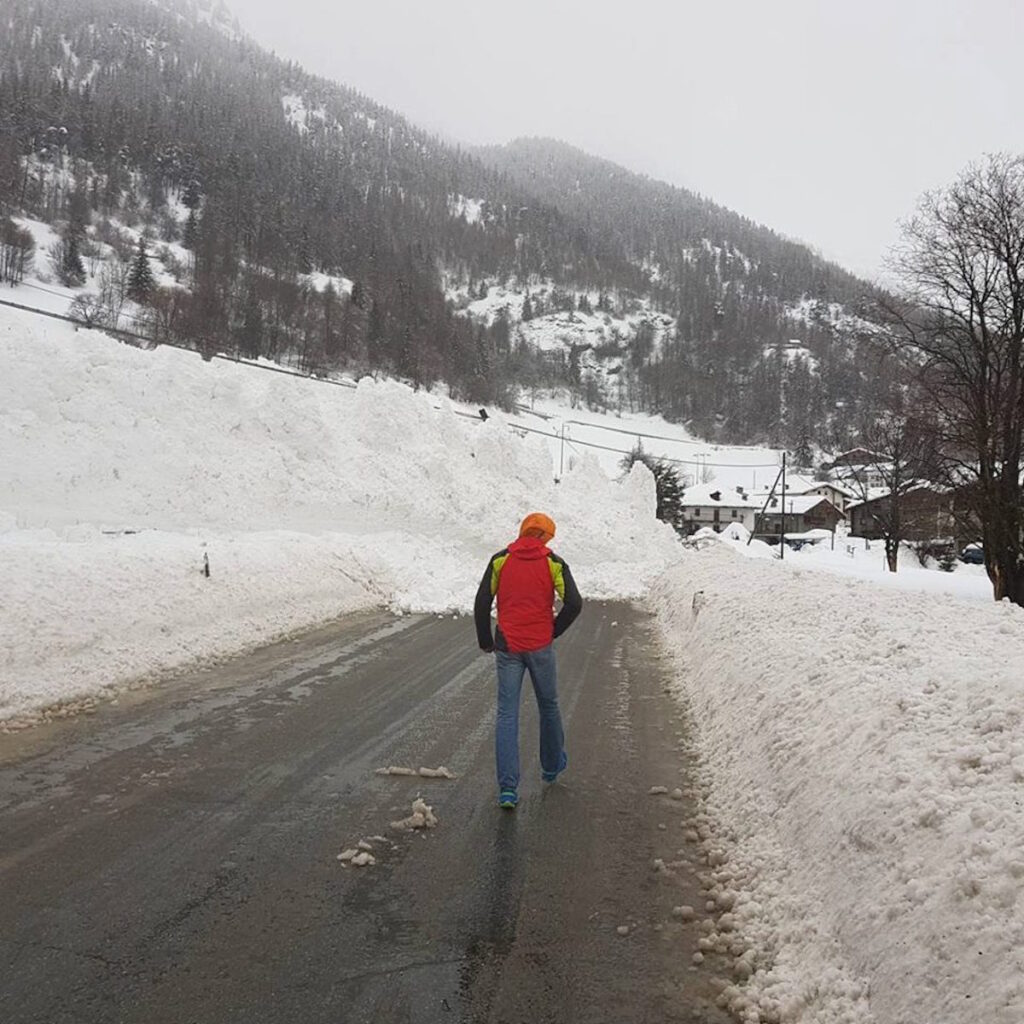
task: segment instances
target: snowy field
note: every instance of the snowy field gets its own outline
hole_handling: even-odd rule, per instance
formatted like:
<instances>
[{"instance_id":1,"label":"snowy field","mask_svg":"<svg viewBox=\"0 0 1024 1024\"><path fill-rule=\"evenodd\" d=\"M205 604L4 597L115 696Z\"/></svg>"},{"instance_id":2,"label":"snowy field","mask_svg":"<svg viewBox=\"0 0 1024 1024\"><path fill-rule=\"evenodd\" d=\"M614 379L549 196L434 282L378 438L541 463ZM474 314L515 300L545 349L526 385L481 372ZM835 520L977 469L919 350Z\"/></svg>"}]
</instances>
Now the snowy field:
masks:
<instances>
[{"instance_id":1,"label":"snowy field","mask_svg":"<svg viewBox=\"0 0 1024 1024\"><path fill-rule=\"evenodd\" d=\"M756 951L735 967L737 980L753 972L747 985L726 990L742 1021L812 1021L816 1024L1019 1024L1024 1018L1024 734L1024 611L1008 604L971 605L951 595L886 591L865 581L784 568L778 561L744 559L724 544L714 543L689 555L657 583L651 597L678 665L678 697L691 711L702 768L703 813L698 822L714 872L711 896L731 906L728 922L717 916L711 938L738 936Z\"/></svg>"},{"instance_id":2,"label":"snowy field","mask_svg":"<svg viewBox=\"0 0 1024 1024\"><path fill-rule=\"evenodd\" d=\"M749 534L741 525L733 524L731 528L717 535L706 529L691 539L698 547L720 542L747 558L774 560L781 570L798 575L803 571L823 572L846 578L860 579L889 590L921 592L991 605L993 600L992 585L983 566L957 562L950 572L941 571L931 559L924 567L908 543L900 548L897 573L890 572L886 563L884 541L873 541L837 534L833 545L830 537L795 550L787 546L783 559L779 562L779 548L757 540L747 544Z\"/></svg>"},{"instance_id":3,"label":"snowy field","mask_svg":"<svg viewBox=\"0 0 1024 1024\"><path fill-rule=\"evenodd\" d=\"M644 468L621 484L609 479L594 459L582 458L556 486L547 441L514 435L497 415L485 423L460 417L445 402L394 383L364 382L354 391L162 348L148 353L60 322L0 309L0 544L5 570L0 581L0 718L5 719L173 667L240 650L359 607L386 605L400 611L467 611L488 556L513 538L520 519L528 510L547 510L560 526L554 546L569 562L583 591L593 597L639 596L649 579L680 553L673 531L654 520L654 480Z\"/></svg>"}]
</instances>

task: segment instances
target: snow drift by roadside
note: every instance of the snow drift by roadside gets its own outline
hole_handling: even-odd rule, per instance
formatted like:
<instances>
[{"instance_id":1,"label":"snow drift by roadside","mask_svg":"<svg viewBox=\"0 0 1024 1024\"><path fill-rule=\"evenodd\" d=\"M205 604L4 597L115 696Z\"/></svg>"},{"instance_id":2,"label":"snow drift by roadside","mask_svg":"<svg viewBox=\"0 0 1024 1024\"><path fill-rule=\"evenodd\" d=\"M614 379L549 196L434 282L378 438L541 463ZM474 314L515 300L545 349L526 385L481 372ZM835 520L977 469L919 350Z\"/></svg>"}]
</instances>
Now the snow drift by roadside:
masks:
<instances>
[{"instance_id":1,"label":"snow drift by roadside","mask_svg":"<svg viewBox=\"0 0 1024 1024\"><path fill-rule=\"evenodd\" d=\"M0 319L0 552L0 719L189 661L236 651L357 607L384 604L403 611L468 610L487 557L513 537L521 516L537 508L552 513L560 530L553 546L570 562L585 596L633 596L679 552L672 532L654 519L654 484L642 468L621 484L609 480L594 460L584 460L556 486L545 441L513 435L499 415L483 422L458 417L449 403L392 382L364 381L353 391L165 349L144 352L58 322L2 309ZM211 576L201 574L208 555Z\"/></svg>"},{"instance_id":2,"label":"snow drift by roadside","mask_svg":"<svg viewBox=\"0 0 1024 1024\"><path fill-rule=\"evenodd\" d=\"M766 955L745 988L762 1020L904 1024L1018 1024L1024 1017L1024 901L1019 899L1024 872L1024 690L1024 613L1011 606L972 606L948 597L895 593L813 572L781 571L777 563L743 559L719 544L689 556L654 586L651 596L680 667L679 697L692 709L708 788L707 811L721 826L719 841L731 847L732 869L719 869L745 886L734 912L744 933Z\"/></svg>"}]
</instances>

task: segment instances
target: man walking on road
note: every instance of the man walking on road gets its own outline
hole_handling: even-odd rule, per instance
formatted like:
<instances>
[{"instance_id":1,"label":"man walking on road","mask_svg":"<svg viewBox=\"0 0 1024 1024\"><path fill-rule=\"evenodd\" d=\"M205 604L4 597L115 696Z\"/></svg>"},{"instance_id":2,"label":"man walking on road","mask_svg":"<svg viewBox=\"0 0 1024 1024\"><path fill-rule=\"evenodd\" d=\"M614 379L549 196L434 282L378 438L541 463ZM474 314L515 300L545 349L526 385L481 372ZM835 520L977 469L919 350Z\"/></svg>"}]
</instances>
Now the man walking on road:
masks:
<instances>
[{"instance_id":1,"label":"man walking on road","mask_svg":"<svg viewBox=\"0 0 1024 1024\"><path fill-rule=\"evenodd\" d=\"M529 670L540 716L540 758L543 780L552 783L568 764L558 698L553 640L565 632L581 611L582 600L568 565L546 547L555 535L555 522L544 513L531 513L522 522L517 540L491 558L483 576L475 599L474 616L480 649L496 655L498 698L496 733L496 760L500 807L513 810L518 802L519 766L518 726L521 689L525 671ZM491 606L496 596L498 605L498 626L493 636L491 626ZM555 617L553 606L556 592L564 604Z\"/></svg>"}]
</instances>

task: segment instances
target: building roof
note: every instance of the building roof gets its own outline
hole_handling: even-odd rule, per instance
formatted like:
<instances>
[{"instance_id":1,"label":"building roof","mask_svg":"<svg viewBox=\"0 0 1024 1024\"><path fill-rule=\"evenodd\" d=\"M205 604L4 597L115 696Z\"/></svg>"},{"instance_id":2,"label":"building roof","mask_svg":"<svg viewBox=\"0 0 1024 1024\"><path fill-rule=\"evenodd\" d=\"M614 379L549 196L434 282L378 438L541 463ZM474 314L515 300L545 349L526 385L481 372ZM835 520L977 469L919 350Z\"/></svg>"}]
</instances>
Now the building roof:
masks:
<instances>
[{"instance_id":1,"label":"building roof","mask_svg":"<svg viewBox=\"0 0 1024 1024\"><path fill-rule=\"evenodd\" d=\"M862 447L856 447L854 448L837 454L831 462L831 466L838 466L854 464L859 465L871 464L877 461L886 461L883 456L879 454Z\"/></svg>"},{"instance_id":2,"label":"building roof","mask_svg":"<svg viewBox=\"0 0 1024 1024\"><path fill-rule=\"evenodd\" d=\"M787 493L785 501L785 515L804 515L822 503L826 503L836 508L826 497L818 495L797 495L791 496ZM774 506L770 505L765 511L765 515L781 515L783 511L780 497ZM841 511L835 509L841 515Z\"/></svg>"},{"instance_id":3,"label":"building roof","mask_svg":"<svg viewBox=\"0 0 1024 1024\"><path fill-rule=\"evenodd\" d=\"M853 497L853 492L849 489L834 481L829 480L825 481L814 480L809 477L798 474L787 474L786 483L786 490L787 500L792 496L805 495L819 488L828 487L848 497ZM751 494L754 498L760 500L762 504L767 498L770 492L770 488L761 488ZM781 495L781 488L776 488L776 496Z\"/></svg>"},{"instance_id":4,"label":"building roof","mask_svg":"<svg viewBox=\"0 0 1024 1024\"><path fill-rule=\"evenodd\" d=\"M698 484L685 488L682 499L683 505L701 506L725 508L754 508L759 509L764 502L764 498L759 499L744 490L740 492L735 487L731 489L715 483L709 484Z\"/></svg>"},{"instance_id":5,"label":"building roof","mask_svg":"<svg viewBox=\"0 0 1024 1024\"><path fill-rule=\"evenodd\" d=\"M834 480L827 480L823 481L815 481L807 489L804 493L823 487L828 487L841 494L847 497L853 497L854 493L851 489Z\"/></svg>"},{"instance_id":6,"label":"building roof","mask_svg":"<svg viewBox=\"0 0 1024 1024\"><path fill-rule=\"evenodd\" d=\"M884 488L869 488L867 500L858 500L849 504L850 509L857 508L876 503L891 497L890 489ZM937 496L949 494L948 489L924 482L919 482L900 492L899 497L903 498L922 491L926 491Z\"/></svg>"}]
</instances>

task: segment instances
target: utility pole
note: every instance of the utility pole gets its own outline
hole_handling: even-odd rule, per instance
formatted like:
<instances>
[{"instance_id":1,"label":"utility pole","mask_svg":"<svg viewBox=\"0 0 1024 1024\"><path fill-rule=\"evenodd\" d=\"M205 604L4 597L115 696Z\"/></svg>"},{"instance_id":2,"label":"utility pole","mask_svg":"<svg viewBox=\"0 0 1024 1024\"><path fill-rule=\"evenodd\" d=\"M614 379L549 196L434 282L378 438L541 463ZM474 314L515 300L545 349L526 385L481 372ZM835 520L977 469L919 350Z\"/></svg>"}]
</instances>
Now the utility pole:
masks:
<instances>
[{"instance_id":1,"label":"utility pole","mask_svg":"<svg viewBox=\"0 0 1024 1024\"><path fill-rule=\"evenodd\" d=\"M781 478L781 523L780 546L780 560L784 559L785 545L786 521L786 452L784 451L782 455Z\"/></svg>"},{"instance_id":2,"label":"utility pole","mask_svg":"<svg viewBox=\"0 0 1024 1024\"><path fill-rule=\"evenodd\" d=\"M565 437L565 431L566 427L564 419L561 425L560 460L559 480L564 474L564 459Z\"/></svg>"},{"instance_id":3,"label":"utility pole","mask_svg":"<svg viewBox=\"0 0 1024 1024\"><path fill-rule=\"evenodd\" d=\"M763 518L775 494L777 488L783 475L783 469L780 469L760 511L755 514L753 527L753 531L748 538L747 547L757 534L759 524Z\"/></svg>"}]
</instances>

